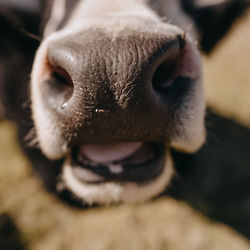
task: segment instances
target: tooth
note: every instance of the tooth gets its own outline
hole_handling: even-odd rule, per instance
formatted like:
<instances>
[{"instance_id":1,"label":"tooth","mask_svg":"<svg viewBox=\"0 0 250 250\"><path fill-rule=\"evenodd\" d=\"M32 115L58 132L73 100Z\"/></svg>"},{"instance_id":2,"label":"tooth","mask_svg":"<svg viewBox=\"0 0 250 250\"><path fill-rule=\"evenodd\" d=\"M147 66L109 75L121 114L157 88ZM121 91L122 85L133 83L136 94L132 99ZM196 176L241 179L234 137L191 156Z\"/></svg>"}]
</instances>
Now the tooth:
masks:
<instances>
[{"instance_id":1,"label":"tooth","mask_svg":"<svg viewBox=\"0 0 250 250\"><path fill-rule=\"evenodd\" d=\"M126 158L135 153L138 149L142 147L142 143L138 142L133 142L135 143L129 142L125 143L121 143L105 144L96 145L92 144L86 145L81 146L80 151L81 153L85 155L88 159L97 163L108 163Z\"/></svg>"},{"instance_id":2,"label":"tooth","mask_svg":"<svg viewBox=\"0 0 250 250\"><path fill-rule=\"evenodd\" d=\"M111 173L115 174L119 174L123 172L123 167L121 165L111 164L109 165L108 166L108 167Z\"/></svg>"}]
</instances>

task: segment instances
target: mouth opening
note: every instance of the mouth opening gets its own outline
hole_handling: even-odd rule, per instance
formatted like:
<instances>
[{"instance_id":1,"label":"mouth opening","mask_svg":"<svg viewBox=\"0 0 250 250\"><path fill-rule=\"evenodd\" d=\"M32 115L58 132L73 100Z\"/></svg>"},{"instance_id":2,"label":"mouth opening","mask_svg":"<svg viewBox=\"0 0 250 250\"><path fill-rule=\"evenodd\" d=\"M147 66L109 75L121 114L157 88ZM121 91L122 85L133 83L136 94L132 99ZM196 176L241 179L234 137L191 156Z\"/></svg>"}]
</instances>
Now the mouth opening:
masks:
<instances>
[{"instance_id":1,"label":"mouth opening","mask_svg":"<svg viewBox=\"0 0 250 250\"><path fill-rule=\"evenodd\" d=\"M113 182L126 183L130 182L142 185L151 181L160 176L164 168L165 158L165 145L162 143L150 143L128 142L126 143L120 143L92 145L83 145L72 148L70 155L70 167L71 165L73 175L80 181L84 183L90 183L95 184L109 182Z\"/></svg>"}]
</instances>

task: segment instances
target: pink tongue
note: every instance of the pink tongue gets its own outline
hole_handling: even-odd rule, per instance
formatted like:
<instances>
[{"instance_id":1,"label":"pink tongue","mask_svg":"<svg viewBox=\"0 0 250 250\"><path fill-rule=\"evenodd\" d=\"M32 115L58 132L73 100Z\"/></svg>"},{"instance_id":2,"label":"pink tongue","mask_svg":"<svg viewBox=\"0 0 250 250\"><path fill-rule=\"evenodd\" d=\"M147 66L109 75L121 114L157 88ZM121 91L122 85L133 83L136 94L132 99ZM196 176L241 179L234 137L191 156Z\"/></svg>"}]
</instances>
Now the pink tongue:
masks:
<instances>
[{"instance_id":1,"label":"pink tongue","mask_svg":"<svg viewBox=\"0 0 250 250\"><path fill-rule=\"evenodd\" d=\"M126 143L122 143L102 144L98 145L92 144L84 145L80 147L80 153L83 154L90 160L97 163L109 163L126 158L130 156L135 153L138 149L142 147L143 144L139 142L128 142Z\"/></svg>"}]
</instances>

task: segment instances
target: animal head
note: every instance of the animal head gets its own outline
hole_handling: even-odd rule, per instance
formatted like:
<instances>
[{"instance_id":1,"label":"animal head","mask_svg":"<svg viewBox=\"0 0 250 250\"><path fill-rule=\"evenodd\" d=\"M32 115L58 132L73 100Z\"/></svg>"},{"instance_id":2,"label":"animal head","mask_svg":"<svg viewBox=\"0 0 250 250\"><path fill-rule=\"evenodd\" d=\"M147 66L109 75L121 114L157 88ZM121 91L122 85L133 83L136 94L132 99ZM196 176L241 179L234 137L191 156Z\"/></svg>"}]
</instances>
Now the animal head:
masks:
<instances>
[{"instance_id":1,"label":"animal head","mask_svg":"<svg viewBox=\"0 0 250 250\"><path fill-rule=\"evenodd\" d=\"M26 151L49 187L60 195L67 193L72 198L78 200L82 204L107 204L115 202L140 202L151 198L163 191L169 183L173 174L174 165L169 151L173 149L189 153L197 151L205 141L205 102L202 72L202 64L199 45L206 52L210 51L225 33L234 19L239 16L247 5L248 1L136 0L54 0L42 2L43 10L41 14L42 32L42 40L36 53L32 68L30 90L32 117L39 149L30 149ZM238 8L232 15L233 6Z\"/></svg>"}]
</instances>

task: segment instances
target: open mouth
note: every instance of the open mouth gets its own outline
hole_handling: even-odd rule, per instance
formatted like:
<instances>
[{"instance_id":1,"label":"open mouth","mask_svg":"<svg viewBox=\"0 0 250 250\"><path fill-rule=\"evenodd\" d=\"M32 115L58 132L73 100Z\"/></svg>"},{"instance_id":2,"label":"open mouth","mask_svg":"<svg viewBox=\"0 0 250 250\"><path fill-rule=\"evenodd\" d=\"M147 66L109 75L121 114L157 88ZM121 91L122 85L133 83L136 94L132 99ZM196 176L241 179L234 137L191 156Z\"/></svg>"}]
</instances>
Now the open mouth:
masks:
<instances>
[{"instance_id":1,"label":"open mouth","mask_svg":"<svg viewBox=\"0 0 250 250\"><path fill-rule=\"evenodd\" d=\"M142 185L155 179L161 175L165 164L165 145L162 143L151 143L129 142L124 143L102 144L84 145L72 148L68 161L68 165L70 165L73 174L80 182L92 184L97 184L111 182L116 182L123 183L128 182Z\"/></svg>"},{"instance_id":2,"label":"open mouth","mask_svg":"<svg viewBox=\"0 0 250 250\"><path fill-rule=\"evenodd\" d=\"M61 178L62 187L68 190L85 204L89 205L98 204L106 204L123 202L134 203L143 202L157 195L164 190L169 183L173 174L173 164L170 152L165 144L159 143L123 142L125 143L100 144L84 145L73 147L65 161Z\"/></svg>"}]
</instances>

